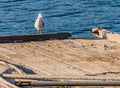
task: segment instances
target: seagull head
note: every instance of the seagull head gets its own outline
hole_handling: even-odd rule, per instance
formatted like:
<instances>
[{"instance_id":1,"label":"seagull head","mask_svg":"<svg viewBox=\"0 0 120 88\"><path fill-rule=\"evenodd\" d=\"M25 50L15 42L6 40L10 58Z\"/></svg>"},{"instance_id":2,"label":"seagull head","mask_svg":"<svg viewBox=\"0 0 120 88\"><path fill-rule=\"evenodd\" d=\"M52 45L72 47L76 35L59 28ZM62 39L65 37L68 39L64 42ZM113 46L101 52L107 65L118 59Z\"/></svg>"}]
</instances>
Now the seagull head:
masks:
<instances>
[{"instance_id":1,"label":"seagull head","mask_svg":"<svg viewBox=\"0 0 120 88\"><path fill-rule=\"evenodd\" d=\"M38 16L40 17L38 18L42 18L42 14L40 12Z\"/></svg>"}]
</instances>

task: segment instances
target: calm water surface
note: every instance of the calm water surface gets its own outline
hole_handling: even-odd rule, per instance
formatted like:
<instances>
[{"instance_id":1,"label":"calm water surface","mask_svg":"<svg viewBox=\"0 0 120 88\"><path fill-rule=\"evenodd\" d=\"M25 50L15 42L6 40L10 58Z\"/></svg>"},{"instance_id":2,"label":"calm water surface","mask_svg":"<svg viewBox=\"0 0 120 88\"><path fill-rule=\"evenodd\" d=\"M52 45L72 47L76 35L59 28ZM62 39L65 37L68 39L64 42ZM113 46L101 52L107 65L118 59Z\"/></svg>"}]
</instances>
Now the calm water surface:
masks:
<instances>
[{"instance_id":1,"label":"calm water surface","mask_svg":"<svg viewBox=\"0 0 120 88\"><path fill-rule=\"evenodd\" d=\"M43 14L45 25L45 29L44 27L43 33L47 33L64 32L68 32L72 33L72 36L75 37L92 37L91 30L94 27L101 27L109 29L110 31L114 31L115 32L120 33L120 0L0 0L0 36L13 35L32 34L36 34L37 32L34 27L34 22L36 19L39 12L40 12Z\"/></svg>"}]
</instances>

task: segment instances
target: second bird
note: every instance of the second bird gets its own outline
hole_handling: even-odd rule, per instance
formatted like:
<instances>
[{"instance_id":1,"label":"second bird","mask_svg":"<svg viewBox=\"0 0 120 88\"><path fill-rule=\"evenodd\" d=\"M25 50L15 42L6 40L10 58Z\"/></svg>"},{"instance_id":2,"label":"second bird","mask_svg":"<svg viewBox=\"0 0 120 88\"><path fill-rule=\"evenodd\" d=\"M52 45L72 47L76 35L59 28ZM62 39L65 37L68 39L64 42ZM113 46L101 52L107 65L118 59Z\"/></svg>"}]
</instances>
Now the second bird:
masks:
<instances>
[{"instance_id":1,"label":"second bird","mask_svg":"<svg viewBox=\"0 0 120 88\"><path fill-rule=\"evenodd\" d=\"M44 27L43 17L41 13L39 13L34 26L35 26L35 27L38 31L39 34L41 34L41 31Z\"/></svg>"}]
</instances>

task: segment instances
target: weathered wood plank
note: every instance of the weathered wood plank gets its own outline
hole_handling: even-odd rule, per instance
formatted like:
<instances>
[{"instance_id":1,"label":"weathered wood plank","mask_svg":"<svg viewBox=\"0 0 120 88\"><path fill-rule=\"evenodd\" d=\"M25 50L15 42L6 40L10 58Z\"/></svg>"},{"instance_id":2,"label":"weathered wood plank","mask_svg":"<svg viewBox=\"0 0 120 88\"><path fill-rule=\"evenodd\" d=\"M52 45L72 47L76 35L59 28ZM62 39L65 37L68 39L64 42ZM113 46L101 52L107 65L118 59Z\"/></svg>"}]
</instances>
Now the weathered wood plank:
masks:
<instances>
[{"instance_id":1,"label":"weathered wood plank","mask_svg":"<svg viewBox=\"0 0 120 88\"><path fill-rule=\"evenodd\" d=\"M25 35L11 36L1 36L0 39L0 43L10 43L23 42L36 41L48 40L53 39L66 39L70 37L72 35L69 33L55 33L53 34L43 34L29 35Z\"/></svg>"}]
</instances>

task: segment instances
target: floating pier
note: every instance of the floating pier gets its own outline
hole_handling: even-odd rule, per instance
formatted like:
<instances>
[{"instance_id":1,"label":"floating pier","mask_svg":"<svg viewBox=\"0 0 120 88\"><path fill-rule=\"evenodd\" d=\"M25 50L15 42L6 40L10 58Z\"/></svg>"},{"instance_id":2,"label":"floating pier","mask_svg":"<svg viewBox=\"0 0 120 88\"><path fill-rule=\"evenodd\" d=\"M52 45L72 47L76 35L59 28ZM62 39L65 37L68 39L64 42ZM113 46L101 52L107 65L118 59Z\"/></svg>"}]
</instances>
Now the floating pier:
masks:
<instances>
[{"instance_id":1,"label":"floating pier","mask_svg":"<svg viewBox=\"0 0 120 88\"><path fill-rule=\"evenodd\" d=\"M0 37L0 80L1 83L0 86L9 88L10 87L18 88L18 86L28 85L35 86L43 86L47 85L52 86L76 86L109 86L119 86L120 72L120 50L119 37L120 35L101 28L97 28L92 31L97 37L95 37L87 39L75 38L77 39L69 38L71 37L70 33L58 33L52 34L32 35L10 36L4 36ZM6 80L9 79L8 81Z\"/></svg>"}]
</instances>

